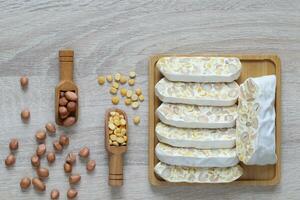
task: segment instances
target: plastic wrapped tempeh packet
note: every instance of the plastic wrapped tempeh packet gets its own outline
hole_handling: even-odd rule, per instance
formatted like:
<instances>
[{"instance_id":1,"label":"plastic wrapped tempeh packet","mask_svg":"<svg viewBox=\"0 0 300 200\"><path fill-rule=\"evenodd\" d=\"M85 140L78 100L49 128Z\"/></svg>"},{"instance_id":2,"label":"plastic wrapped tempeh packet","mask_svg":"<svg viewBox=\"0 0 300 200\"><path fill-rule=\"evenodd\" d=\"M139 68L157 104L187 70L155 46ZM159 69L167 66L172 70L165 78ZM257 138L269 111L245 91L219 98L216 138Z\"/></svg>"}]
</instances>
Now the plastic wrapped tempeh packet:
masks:
<instances>
[{"instance_id":1,"label":"plastic wrapped tempeh packet","mask_svg":"<svg viewBox=\"0 0 300 200\"><path fill-rule=\"evenodd\" d=\"M165 164L166 163L159 162L155 167L155 173L160 177L165 180L169 182L176 182L199 183L227 183L232 182L238 179L243 173L243 169L238 165L232 166L234 167L218 168L209 168L187 167L183 167Z\"/></svg>"},{"instance_id":2,"label":"plastic wrapped tempeh packet","mask_svg":"<svg viewBox=\"0 0 300 200\"><path fill-rule=\"evenodd\" d=\"M238 115L236 125L236 130L237 134L236 145L237 155L241 161L248 165L260 165L275 164L277 161L275 150L275 110L274 106L276 83L276 76L271 75L269 76L264 76L256 78L248 78L240 87L240 93L238 109Z\"/></svg>"},{"instance_id":3,"label":"plastic wrapped tempeh packet","mask_svg":"<svg viewBox=\"0 0 300 200\"><path fill-rule=\"evenodd\" d=\"M240 75L242 66L240 61L238 58L232 57L193 57L176 56L172 57L163 57L159 59L156 65L160 71L167 79L171 81L194 82L231 82L237 79Z\"/></svg>"}]
</instances>

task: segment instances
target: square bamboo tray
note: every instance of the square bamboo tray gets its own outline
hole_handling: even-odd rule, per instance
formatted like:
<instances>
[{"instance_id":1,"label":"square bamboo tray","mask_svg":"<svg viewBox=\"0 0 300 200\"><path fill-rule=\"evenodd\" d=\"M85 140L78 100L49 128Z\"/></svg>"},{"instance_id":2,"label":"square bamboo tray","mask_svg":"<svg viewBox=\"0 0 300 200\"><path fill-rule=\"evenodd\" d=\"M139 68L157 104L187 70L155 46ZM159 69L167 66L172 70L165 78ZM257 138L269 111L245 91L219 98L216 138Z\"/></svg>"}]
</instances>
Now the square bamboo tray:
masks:
<instances>
[{"instance_id":1,"label":"square bamboo tray","mask_svg":"<svg viewBox=\"0 0 300 200\"><path fill-rule=\"evenodd\" d=\"M281 105L281 65L279 57L276 55L253 55L231 54L223 55L225 54L204 54L182 55L160 55L155 55L150 57L149 68L149 142L149 161L148 159L149 165L148 173L150 183L155 186L180 185L200 185L203 183L172 183L165 181L157 176L154 171L154 167L159 162L155 155L155 147L158 141L155 135L155 127L159 120L154 111L158 108L161 102L155 95L155 85L163 76L156 67L156 63L161 57L170 56L186 56L190 57L197 56L215 56L234 57L238 57L242 64L242 70L241 75L237 81L240 84L245 81L249 77L255 77L272 74L276 75L276 97L275 101L276 119L275 123L276 127L276 152L278 160L275 165L259 166L254 165L252 166L246 166L240 162L240 164L244 170L244 174L237 180L231 183L223 183L226 184L255 185L275 185L280 182L281 172Z\"/></svg>"}]
</instances>

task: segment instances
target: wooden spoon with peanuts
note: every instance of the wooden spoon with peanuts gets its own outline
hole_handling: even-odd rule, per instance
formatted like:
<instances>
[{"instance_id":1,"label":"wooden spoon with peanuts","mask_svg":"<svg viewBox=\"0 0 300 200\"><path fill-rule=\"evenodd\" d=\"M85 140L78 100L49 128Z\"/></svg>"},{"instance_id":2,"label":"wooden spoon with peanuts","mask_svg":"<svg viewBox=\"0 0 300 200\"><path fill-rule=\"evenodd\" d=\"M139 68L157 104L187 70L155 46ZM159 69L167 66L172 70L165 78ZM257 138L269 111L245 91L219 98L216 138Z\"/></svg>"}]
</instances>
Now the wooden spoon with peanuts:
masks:
<instances>
[{"instance_id":1,"label":"wooden spoon with peanuts","mask_svg":"<svg viewBox=\"0 0 300 200\"><path fill-rule=\"evenodd\" d=\"M60 83L56 86L55 91L55 120L58 125L66 126L70 126L76 123L78 119L78 88L73 81L73 65L74 51L70 49L59 50L60 76Z\"/></svg>"}]
</instances>

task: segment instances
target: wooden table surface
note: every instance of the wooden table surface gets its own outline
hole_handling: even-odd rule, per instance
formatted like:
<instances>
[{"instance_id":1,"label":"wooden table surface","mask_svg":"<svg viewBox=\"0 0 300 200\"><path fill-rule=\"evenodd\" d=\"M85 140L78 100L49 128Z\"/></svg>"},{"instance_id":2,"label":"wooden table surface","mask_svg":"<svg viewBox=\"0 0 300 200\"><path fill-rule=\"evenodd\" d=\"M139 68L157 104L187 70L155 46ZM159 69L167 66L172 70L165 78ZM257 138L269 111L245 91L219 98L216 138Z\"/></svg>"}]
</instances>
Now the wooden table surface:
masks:
<instances>
[{"instance_id":1,"label":"wooden table surface","mask_svg":"<svg viewBox=\"0 0 300 200\"><path fill-rule=\"evenodd\" d=\"M97 165L95 172L90 175L85 172L84 161L78 161L74 170L82 175L82 182L75 187L79 190L78 199L234 199L300 199L300 135L299 131L300 117L300 93L300 1L262 0L172 1L52 1L8 1L0 0L0 153L0 199L48 199L51 188L58 188L61 192L61 199L65 199L69 184L62 168L64 157L70 151L77 151L84 146L91 147L91 159L96 159ZM147 92L148 80L147 63L150 55L160 53L206 53L209 52L234 53L277 53L282 61L282 180L279 186L271 187L261 187L214 185L191 187L156 188L149 184L147 175L148 105ZM59 80L57 55L58 50L66 47L75 49L75 80L80 88L80 117L77 125L68 129L59 128L57 136L64 131L70 136L71 142L69 146L62 154L58 155L56 163L50 166L50 178L46 180L47 192L39 193L32 188L25 192L20 191L19 181L22 176L35 176L29 160L36 147L34 133L49 121L54 121L54 88ZM141 124L135 127L130 119L130 144L125 160L125 180L123 188L113 189L107 185L108 166L106 153L104 149L104 117L105 109L111 106L108 85L99 88L96 79L99 74L108 74L118 72L126 73L135 69L138 75L136 85L141 87L146 97L145 101L136 112L122 104L118 107L125 109L131 120L134 114L142 116ZM11 137L17 137L20 142L16 165L11 168L6 168L3 161L8 153L8 142ZM22 123L20 116L21 109L27 107L31 110L31 121L27 124ZM30 77L30 83L26 92L20 89L19 78L22 74ZM51 149L51 143L56 137L47 137L47 148ZM42 165L49 167L44 158Z\"/></svg>"}]
</instances>

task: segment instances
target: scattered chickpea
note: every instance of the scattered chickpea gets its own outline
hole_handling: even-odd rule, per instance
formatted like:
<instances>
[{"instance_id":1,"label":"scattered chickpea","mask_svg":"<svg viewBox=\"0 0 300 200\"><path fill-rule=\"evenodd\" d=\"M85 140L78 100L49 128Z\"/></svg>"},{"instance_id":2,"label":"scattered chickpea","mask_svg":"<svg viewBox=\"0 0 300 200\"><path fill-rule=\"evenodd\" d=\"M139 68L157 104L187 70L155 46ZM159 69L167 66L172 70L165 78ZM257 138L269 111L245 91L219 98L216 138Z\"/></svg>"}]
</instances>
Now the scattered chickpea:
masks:
<instances>
[{"instance_id":1,"label":"scattered chickpea","mask_svg":"<svg viewBox=\"0 0 300 200\"><path fill-rule=\"evenodd\" d=\"M129 79L128 82L129 85L132 86L135 84L135 79Z\"/></svg>"},{"instance_id":2,"label":"scattered chickpea","mask_svg":"<svg viewBox=\"0 0 300 200\"><path fill-rule=\"evenodd\" d=\"M112 94L116 94L118 90L116 88L112 87L110 89L110 93Z\"/></svg>"},{"instance_id":3,"label":"scattered chickpea","mask_svg":"<svg viewBox=\"0 0 300 200\"><path fill-rule=\"evenodd\" d=\"M131 99L129 98L127 98L125 100L124 99L125 105L130 105L131 103Z\"/></svg>"},{"instance_id":4,"label":"scattered chickpea","mask_svg":"<svg viewBox=\"0 0 300 200\"><path fill-rule=\"evenodd\" d=\"M113 104L117 105L119 102L119 97L117 96L113 96L111 100Z\"/></svg>"},{"instance_id":5,"label":"scattered chickpea","mask_svg":"<svg viewBox=\"0 0 300 200\"><path fill-rule=\"evenodd\" d=\"M112 75L108 75L107 74L106 79L108 82L112 82L113 78L112 79Z\"/></svg>"},{"instance_id":6,"label":"scattered chickpea","mask_svg":"<svg viewBox=\"0 0 300 200\"><path fill-rule=\"evenodd\" d=\"M120 92L121 96L126 96L127 94L127 89L125 88L121 88Z\"/></svg>"},{"instance_id":7,"label":"scattered chickpea","mask_svg":"<svg viewBox=\"0 0 300 200\"><path fill-rule=\"evenodd\" d=\"M127 90L127 95L126 93L127 98L131 98L132 94L133 94L132 90Z\"/></svg>"},{"instance_id":8,"label":"scattered chickpea","mask_svg":"<svg viewBox=\"0 0 300 200\"><path fill-rule=\"evenodd\" d=\"M133 79L134 78L136 77L136 73L134 71L130 71L132 72L129 72L129 77Z\"/></svg>"},{"instance_id":9,"label":"scattered chickpea","mask_svg":"<svg viewBox=\"0 0 300 200\"><path fill-rule=\"evenodd\" d=\"M133 119L134 124L136 124L136 125L140 123L140 116L135 116Z\"/></svg>"},{"instance_id":10,"label":"scattered chickpea","mask_svg":"<svg viewBox=\"0 0 300 200\"><path fill-rule=\"evenodd\" d=\"M123 74L120 78L120 82L121 84L125 84L127 81L127 77L124 75Z\"/></svg>"},{"instance_id":11,"label":"scattered chickpea","mask_svg":"<svg viewBox=\"0 0 300 200\"><path fill-rule=\"evenodd\" d=\"M131 104L133 109L137 109L139 107L140 103L136 101L137 102L132 102L132 104Z\"/></svg>"},{"instance_id":12,"label":"scattered chickpea","mask_svg":"<svg viewBox=\"0 0 300 200\"><path fill-rule=\"evenodd\" d=\"M99 75L98 80L99 85L103 85L105 82L105 77L104 76L100 76Z\"/></svg>"},{"instance_id":13,"label":"scattered chickpea","mask_svg":"<svg viewBox=\"0 0 300 200\"><path fill-rule=\"evenodd\" d=\"M142 95L139 96L139 101L142 101L140 102L144 101L144 96Z\"/></svg>"},{"instance_id":14,"label":"scattered chickpea","mask_svg":"<svg viewBox=\"0 0 300 200\"><path fill-rule=\"evenodd\" d=\"M117 82L119 82L121 77L121 74L120 73L116 73L114 77L114 80Z\"/></svg>"},{"instance_id":15,"label":"scattered chickpea","mask_svg":"<svg viewBox=\"0 0 300 200\"><path fill-rule=\"evenodd\" d=\"M133 94L131 98L132 101L137 101L138 100L138 96L135 94Z\"/></svg>"},{"instance_id":16,"label":"scattered chickpea","mask_svg":"<svg viewBox=\"0 0 300 200\"><path fill-rule=\"evenodd\" d=\"M112 87L118 89L119 88L119 84L117 82L113 82L112 85Z\"/></svg>"}]
</instances>

